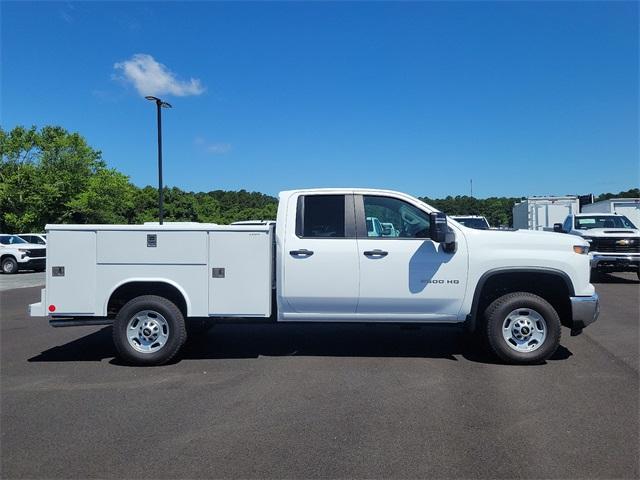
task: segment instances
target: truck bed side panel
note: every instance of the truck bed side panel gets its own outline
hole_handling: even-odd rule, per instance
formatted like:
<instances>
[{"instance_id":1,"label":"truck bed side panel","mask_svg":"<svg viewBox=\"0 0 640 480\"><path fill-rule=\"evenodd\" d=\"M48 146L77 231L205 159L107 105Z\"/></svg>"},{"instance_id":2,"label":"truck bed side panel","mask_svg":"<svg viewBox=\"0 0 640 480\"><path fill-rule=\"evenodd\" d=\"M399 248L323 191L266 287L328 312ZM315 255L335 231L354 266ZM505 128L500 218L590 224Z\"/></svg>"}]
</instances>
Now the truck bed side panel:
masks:
<instances>
[{"instance_id":1,"label":"truck bed side panel","mask_svg":"<svg viewBox=\"0 0 640 480\"><path fill-rule=\"evenodd\" d=\"M153 264L141 265L99 264L97 268L97 284L96 311L98 315L103 316L107 314L106 308L110 295L122 284L132 282L158 282L170 284L178 289L184 297L187 305L188 316L207 316L207 265L159 265Z\"/></svg>"}]
</instances>

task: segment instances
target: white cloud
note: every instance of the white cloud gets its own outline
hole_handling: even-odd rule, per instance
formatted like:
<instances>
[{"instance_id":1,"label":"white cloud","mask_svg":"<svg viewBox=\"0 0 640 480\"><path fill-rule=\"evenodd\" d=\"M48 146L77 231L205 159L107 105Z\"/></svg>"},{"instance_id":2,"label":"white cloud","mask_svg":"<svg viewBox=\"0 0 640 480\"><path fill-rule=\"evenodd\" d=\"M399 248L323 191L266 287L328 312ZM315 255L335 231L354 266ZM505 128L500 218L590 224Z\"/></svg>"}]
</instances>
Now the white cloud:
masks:
<instances>
[{"instance_id":1,"label":"white cloud","mask_svg":"<svg viewBox=\"0 0 640 480\"><path fill-rule=\"evenodd\" d=\"M174 73L169 70L166 66L156 61L151 55L145 54L135 54L128 60L114 64L114 70L122 72L123 79L131 83L136 89L141 96L170 94L177 96L181 96L200 95L206 90L199 79L179 80Z\"/></svg>"},{"instance_id":2,"label":"white cloud","mask_svg":"<svg viewBox=\"0 0 640 480\"><path fill-rule=\"evenodd\" d=\"M211 143L207 142L204 138L200 137L195 137L194 143L198 146L205 152L214 155L222 155L228 153L232 149L232 145L229 143Z\"/></svg>"}]
</instances>

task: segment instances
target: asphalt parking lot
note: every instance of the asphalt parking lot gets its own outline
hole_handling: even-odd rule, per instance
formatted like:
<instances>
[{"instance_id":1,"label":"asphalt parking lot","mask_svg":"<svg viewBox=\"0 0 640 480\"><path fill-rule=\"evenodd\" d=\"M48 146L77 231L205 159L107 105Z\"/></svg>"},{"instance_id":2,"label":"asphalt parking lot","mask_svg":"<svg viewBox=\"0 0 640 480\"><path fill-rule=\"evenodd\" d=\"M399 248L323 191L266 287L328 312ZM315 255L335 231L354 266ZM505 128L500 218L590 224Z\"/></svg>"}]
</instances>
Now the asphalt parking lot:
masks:
<instances>
[{"instance_id":1,"label":"asphalt parking lot","mask_svg":"<svg viewBox=\"0 0 640 480\"><path fill-rule=\"evenodd\" d=\"M45 272L21 271L17 273L9 275L0 273L0 291L12 290L12 289L32 287L35 286L44 285L45 279Z\"/></svg>"},{"instance_id":2,"label":"asphalt parking lot","mask_svg":"<svg viewBox=\"0 0 640 480\"><path fill-rule=\"evenodd\" d=\"M309 325L221 325L190 342L179 362L156 368L127 367L115 360L109 328L50 328L44 319L27 318L26 305L39 299L39 288L23 288L0 292L1 334L1 411L0 474L1 478L326 478L330 477L443 478L639 478L639 405L638 338L640 285L634 275L610 275L599 279L596 287L602 298L602 317L581 336L571 338L564 328L562 345L552 360L543 365L527 367L499 365L465 340L459 332L449 329L401 329L397 326Z\"/></svg>"}]
</instances>

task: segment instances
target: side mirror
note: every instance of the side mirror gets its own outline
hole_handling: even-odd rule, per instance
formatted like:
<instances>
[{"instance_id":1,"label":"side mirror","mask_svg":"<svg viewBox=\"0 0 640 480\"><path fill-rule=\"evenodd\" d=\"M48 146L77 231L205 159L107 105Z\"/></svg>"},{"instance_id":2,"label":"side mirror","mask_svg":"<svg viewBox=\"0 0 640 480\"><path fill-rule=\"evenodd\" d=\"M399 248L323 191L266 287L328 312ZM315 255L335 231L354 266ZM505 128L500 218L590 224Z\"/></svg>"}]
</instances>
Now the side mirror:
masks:
<instances>
[{"instance_id":1,"label":"side mirror","mask_svg":"<svg viewBox=\"0 0 640 480\"><path fill-rule=\"evenodd\" d=\"M430 230L429 235L432 240L437 243L445 243L447 240L447 231L448 233L446 214L439 212L430 213Z\"/></svg>"},{"instance_id":2,"label":"side mirror","mask_svg":"<svg viewBox=\"0 0 640 480\"><path fill-rule=\"evenodd\" d=\"M553 231L559 233L565 233L563 229L563 225L560 223L554 223L553 227Z\"/></svg>"}]
</instances>

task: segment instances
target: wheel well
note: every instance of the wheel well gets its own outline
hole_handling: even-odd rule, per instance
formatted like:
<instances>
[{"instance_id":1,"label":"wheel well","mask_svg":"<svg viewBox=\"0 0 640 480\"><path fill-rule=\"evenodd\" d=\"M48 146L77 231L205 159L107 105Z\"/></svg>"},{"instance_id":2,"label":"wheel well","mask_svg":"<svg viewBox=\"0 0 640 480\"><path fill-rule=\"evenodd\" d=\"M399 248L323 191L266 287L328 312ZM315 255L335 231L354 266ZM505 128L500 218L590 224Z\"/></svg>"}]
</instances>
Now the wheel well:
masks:
<instances>
[{"instance_id":1,"label":"wheel well","mask_svg":"<svg viewBox=\"0 0 640 480\"><path fill-rule=\"evenodd\" d=\"M187 303L182 293L174 286L168 283L155 281L137 281L124 284L118 287L110 296L107 306L107 316L115 316L122 307L129 301L141 295L155 295L163 297L173 302L180 310L185 317L187 316Z\"/></svg>"},{"instance_id":2,"label":"wheel well","mask_svg":"<svg viewBox=\"0 0 640 480\"><path fill-rule=\"evenodd\" d=\"M477 323L481 321L484 311L494 300L506 294L519 291L532 293L541 297L551 304L558 313L564 325L571 321L571 310L570 297L574 294L569 280L564 278L560 273L528 271L521 272L506 272L493 274L480 285L474 300L473 315Z\"/></svg>"},{"instance_id":3,"label":"wheel well","mask_svg":"<svg viewBox=\"0 0 640 480\"><path fill-rule=\"evenodd\" d=\"M0 257L0 262L2 262L5 258L9 257L12 258L17 261L15 255L11 254L5 254Z\"/></svg>"}]
</instances>

